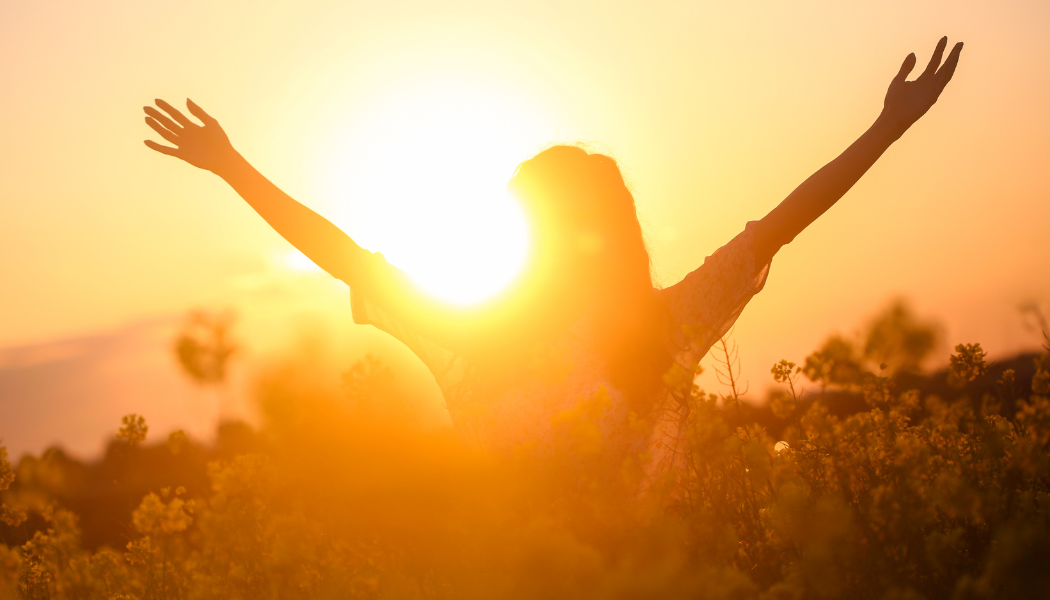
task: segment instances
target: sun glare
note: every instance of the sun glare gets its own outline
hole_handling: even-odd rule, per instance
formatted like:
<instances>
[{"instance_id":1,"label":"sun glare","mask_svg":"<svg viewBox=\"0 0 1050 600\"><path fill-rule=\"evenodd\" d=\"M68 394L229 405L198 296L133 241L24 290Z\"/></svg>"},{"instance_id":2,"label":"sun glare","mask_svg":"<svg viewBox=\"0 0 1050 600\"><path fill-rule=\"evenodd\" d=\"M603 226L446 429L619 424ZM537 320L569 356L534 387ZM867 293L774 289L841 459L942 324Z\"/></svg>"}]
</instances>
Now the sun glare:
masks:
<instances>
[{"instance_id":1,"label":"sun glare","mask_svg":"<svg viewBox=\"0 0 1050 600\"><path fill-rule=\"evenodd\" d=\"M281 254L278 259L280 263L290 270L297 272L312 273L320 270L313 261L304 254L296 249L292 249Z\"/></svg>"},{"instance_id":2,"label":"sun glare","mask_svg":"<svg viewBox=\"0 0 1050 600\"><path fill-rule=\"evenodd\" d=\"M386 90L342 128L333 129L329 162L322 177L327 180L336 223L369 250L380 252L393 264L407 272L422 288L441 299L460 304L472 304L492 296L509 285L522 268L528 251L528 230L521 208L505 189L516 165L538 150L543 138L537 117L510 96L468 83L443 80Z\"/></svg>"}]
</instances>

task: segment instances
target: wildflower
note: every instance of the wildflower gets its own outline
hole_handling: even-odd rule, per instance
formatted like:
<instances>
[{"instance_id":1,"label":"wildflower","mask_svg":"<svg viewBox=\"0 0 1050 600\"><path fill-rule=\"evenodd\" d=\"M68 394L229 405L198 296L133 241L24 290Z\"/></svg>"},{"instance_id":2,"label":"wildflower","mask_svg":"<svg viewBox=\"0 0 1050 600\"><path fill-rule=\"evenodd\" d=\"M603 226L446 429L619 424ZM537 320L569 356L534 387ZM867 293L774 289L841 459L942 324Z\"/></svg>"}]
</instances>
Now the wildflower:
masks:
<instances>
[{"instance_id":1,"label":"wildflower","mask_svg":"<svg viewBox=\"0 0 1050 600\"><path fill-rule=\"evenodd\" d=\"M973 381L978 377L985 375L986 371L986 365L984 359L986 353L982 350L981 345L977 344L960 344L955 347L956 354L952 355L950 359L950 378L956 386L961 387Z\"/></svg>"},{"instance_id":2,"label":"wildflower","mask_svg":"<svg viewBox=\"0 0 1050 600\"><path fill-rule=\"evenodd\" d=\"M21 569L18 582L18 592L21 597L28 600L45 599L53 597L54 577L47 567L47 561L44 555L46 550L34 539L21 546Z\"/></svg>"},{"instance_id":3,"label":"wildflower","mask_svg":"<svg viewBox=\"0 0 1050 600\"><path fill-rule=\"evenodd\" d=\"M13 482L15 478L14 472L11 464L7 459L7 450L5 446L0 446L0 491L4 491L8 489Z\"/></svg>"},{"instance_id":4,"label":"wildflower","mask_svg":"<svg viewBox=\"0 0 1050 600\"><path fill-rule=\"evenodd\" d=\"M11 464L7 459L7 452L6 447L0 445L0 492L6 491L15 480L15 474ZM24 512L7 505L6 503L0 503L0 523L3 523L10 527L16 527L21 524L26 520L27 516Z\"/></svg>"},{"instance_id":5,"label":"wildflower","mask_svg":"<svg viewBox=\"0 0 1050 600\"><path fill-rule=\"evenodd\" d=\"M774 380L778 383L787 383L791 381L793 375L798 373L802 368L796 368L795 363L783 359L772 367L771 372L773 374Z\"/></svg>"},{"instance_id":6,"label":"wildflower","mask_svg":"<svg viewBox=\"0 0 1050 600\"><path fill-rule=\"evenodd\" d=\"M166 504L156 493L150 493L144 498L131 517L133 525L140 534L149 535L169 534L184 531L193 520L189 513L193 507L192 503L188 503L180 498L174 498Z\"/></svg>"},{"instance_id":7,"label":"wildflower","mask_svg":"<svg viewBox=\"0 0 1050 600\"><path fill-rule=\"evenodd\" d=\"M1015 393L1015 385L1016 377L1014 369L1005 369L1001 375L997 383L1002 388L1009 393L1012 398Z\"/></svg>"},{"instance_id":8,"label":"wildflower","mask_svg":"<svg viewBox=\"0 0 1050 600\"><path fill-rule=\"evenodd\" d=\"M136 446L145 440L148 431L148 427L143 417L134 413L123 416L122 421L122 426L117 434L117 438L132 446Z\"/></svg>"},{"instance_id":9,"label":"wildflower","mask_svg":"<svg viewBox=\"0 0 1050 600\"><path fill-rule=\"evenodd\" d=\"M1035 359L1036 371L1032 380L1032 393L1045 396L1050 395L1050 368L1047 367L1050 365L1050 356L1044 354L1042 358Z\"/></svg>"},{"instance_id":10,"label":"wildflower","mask_svg":"<svg viewBox=\"0 0 1050 600\"><path fill-rule=\"evenodd\" d=\"M793 403L799 402L802 392L795 389L795 385L802 370L801 366L797 368L795 363L783 359L772 367L771 372L775 382L789 385L790 402L786 399L775 402L772 408L777 417L785 418L793 412L794 408Z\"/></svg>"},{"instance_id":11,"label":"wildflower","mask_svg":"<svg viewBox=\"0 0 1050 600\"><path fill-rule=\"evenodd\" d=\"M130 565L145 565L149 560L152 553L151 544L151 540L147 535L137 540L128 543L125 558Z\"/></svg>"}]
</instances>

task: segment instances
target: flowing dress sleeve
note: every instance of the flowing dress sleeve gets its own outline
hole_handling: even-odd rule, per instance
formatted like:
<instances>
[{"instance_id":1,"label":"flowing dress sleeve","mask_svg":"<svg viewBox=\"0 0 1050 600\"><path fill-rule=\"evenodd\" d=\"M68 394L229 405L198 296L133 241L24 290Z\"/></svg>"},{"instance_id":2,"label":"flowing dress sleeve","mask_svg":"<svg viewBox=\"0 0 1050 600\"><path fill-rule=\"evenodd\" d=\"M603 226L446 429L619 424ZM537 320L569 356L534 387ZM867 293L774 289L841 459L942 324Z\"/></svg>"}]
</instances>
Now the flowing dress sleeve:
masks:
<instances>
[{"instance_id":1,"label":"flowing dress sleeve","mask_svg":"<svg viewBox=\"0 0 1050 600\"><path fill-rule=\"evenodd\" d=\"M691 370L706 355L711 346L728 332L752 297L763 288L771 263L756 264L754 249L754 235L757 222L747 222L744 231L706 258L701 266L687 275L682 281L660 292L670 311L673 328L673 337L678 363Z\"/></svg>"},{"instance_id":2,"label":"flowing dress sleeve","mask_svg":"<svg viewBox=\"0 0 1050 600\"><path fill-rule=\"evenodd\" d=\"M439 303L420 290L404 272L389 264L381 254L361 250L356 259L352 277L346 282L350 286L352 314L355 324L371 325L389 334L407 346L429 369L443 390L453 383L451 379L460 355L455 351L461 342L453 328L442 327Z\"/></svg>"},{"instance_id":3,"label":"flowing dress sleeve","mask_svg":"<svg viewBox=\"0 0 1050 600\"><path fill-rule=\"evenodd\" d=\"M678 283L659 292L668 307L672 322L672 345L676 363L687 373L692 373L714 343L727 333L752 297L763 288L770 266L769 261L758 265L754 251L754 237L756 222L749 222L741 233L705 259L704 263ZM670 470L684 473L685 441L682 436L685 414L680 401L673 401L678 392L671 390L659 408L647 449L651 458L645 468L645 487L650 485Z\"/></svg>"}]
</instances>

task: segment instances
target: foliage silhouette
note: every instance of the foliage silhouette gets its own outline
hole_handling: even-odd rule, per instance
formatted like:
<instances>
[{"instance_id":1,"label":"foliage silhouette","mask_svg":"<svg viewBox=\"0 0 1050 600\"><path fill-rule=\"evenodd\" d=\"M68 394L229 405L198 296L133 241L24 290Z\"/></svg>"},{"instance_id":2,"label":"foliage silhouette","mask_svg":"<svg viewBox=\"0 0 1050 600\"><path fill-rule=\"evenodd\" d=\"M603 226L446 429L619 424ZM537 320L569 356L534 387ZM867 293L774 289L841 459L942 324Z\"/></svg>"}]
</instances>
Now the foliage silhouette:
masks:
<instances>
[{"instance_id":1,"label":"foliage silhouette","mask_svg":"<svg viewBox=\"0 0 1050 600\"><path fill-rule=\"evenodd\" d=\"M676 381L688 390L688 477L664 479L659 496L630 494L637 472L627 463L616 482L564 469L564 457L496 459L472 449L447 430L426 430L404 422L399 411L376 410L394 374L372 358L346 374L345 397L322 395L306 369L280 368L263 380L265 423L258 432L242 429L240 447L220 455L191 442L176 456L166 444L121 446L98 465L81 465L53 454L47 461L24 457L15 469L0 459L5 514L29 512L32 521L0 529L0 598L312 598L545 597L632 598L1040 598L1048 583L1044 567L1050 546L1050 357L1024 358L1035 370L1015 372L1011 390L1003 387L1008 369L987 364L978 345L961 345L947 371L927 377L923 386L943 395L901 388L920 375L881 376L865 367L843 389L803 390L805 371L787 360L774 365L773 378L784 387L779 411L784 427L774 436L761 424L763 411L740 401L738 394L706 394L687 378ZM129 488L143 475L149 475L136 503L109 523L122 532L101 545L85 541L78 522L113 506L78 505L72 490L99 484ZM867 406L838 418L827 404L840 391L860 394ZM559 417L589 445L591 407ZM1006 412L999 399L1013 389L1016 408Z\"/></svg>"}]
</instances>

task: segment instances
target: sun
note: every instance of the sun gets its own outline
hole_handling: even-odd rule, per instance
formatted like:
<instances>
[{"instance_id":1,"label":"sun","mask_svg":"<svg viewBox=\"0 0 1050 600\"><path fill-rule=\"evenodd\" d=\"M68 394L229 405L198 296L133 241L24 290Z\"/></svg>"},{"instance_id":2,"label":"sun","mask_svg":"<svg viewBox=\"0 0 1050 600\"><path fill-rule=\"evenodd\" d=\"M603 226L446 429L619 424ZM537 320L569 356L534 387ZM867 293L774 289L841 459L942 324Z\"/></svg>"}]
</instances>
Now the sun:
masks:
<instances>
[{"instance_id":1,"label":"sun","mask_svg":"<svg viewBox=\"0 0 1050 600\"><path fill-rule=\"evenodd\" d=\"M542 147L540 119L513 96L473 82L436 78L395 87L378 96L347 125L333 130L330 157L323 174L335 213L332 219L362 246L381 253L431 295L461 305L475 304L504 290L520 272L527 257L529 233L523 211L505 187L516 166Z\"/></svg>"}]
</instances>

